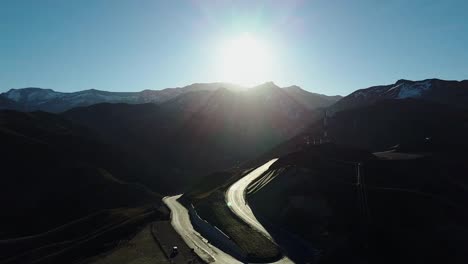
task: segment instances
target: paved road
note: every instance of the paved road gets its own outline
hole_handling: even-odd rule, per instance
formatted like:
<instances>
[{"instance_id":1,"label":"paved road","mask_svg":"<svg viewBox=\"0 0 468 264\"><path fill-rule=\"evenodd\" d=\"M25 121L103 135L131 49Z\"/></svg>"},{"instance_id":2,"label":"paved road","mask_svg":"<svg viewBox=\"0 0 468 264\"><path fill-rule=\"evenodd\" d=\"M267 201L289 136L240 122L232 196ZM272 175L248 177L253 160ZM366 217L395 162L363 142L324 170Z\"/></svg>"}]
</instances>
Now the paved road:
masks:
<instances>
[{"instance_id":1,"label":"paved road","mask_svg":"<svg viewBox=\"0 0 468 264\"><path fill-rule=\"evenodd\" d=\"M230 255L213 246L194 229L190 221L188 210L176 200L182 195L177 195L175 196L167 197L163 198L163 202L168 206L171 211L171 222L173 227L189 247L194 249L197 254L205 261L208 263L242 263L234 258Z\"/></svg>"},{"instance_id":2,"label":"paved road","mask_svg":"<svg viewBox=\"0 0 468 264\"><path fill-rule=\"evenodd\" d=\"M226 193L226 201L231 211L241 218L245 222L255 229L263 233L267 237L273 241L272 237L269 233L261 224L256 218L247 202L245 198L245 194L248 186L256 179L269 169L269 167L278 159L276 158L269 161L263 165L257 168L230 186ZM290 264L294 262L285 256L275 263L278 264Z\"/></svg>"},{"instance_id":3,"label":"paved road","mask_svg":"<svg viewBox=\"0 0 468 264\"><path fill-rule=\"evenodd\" d=\"M262 175L277 159L273 159L268 162L254 170L236 182L230 187L226 193L226 201L230 209L244 221L252 227L258 230L268 237L268 238L272 239L270 235L266 229L262 226L256 218L251 209L247 203L245 197L245 192L249 184Z\"/></svg>"},{"instance_id":4,"label":"paved road","mask_svg":"<svg viewBox=\"0 0 468 264\"><path fill-rule=\"evenodd\" d=\"M177 196L165 197L163 201L171 211L171 222L173 227L181 236L185 242L190 248L194 248L196 253L204 260L209 263L224 264L243 263L212 245L196 231L194 229L190 221L188 210L176 200L182 195L175 195ZM256 169L232 185L227 192L226 199L231 202L231 207L236 209L232 211L242 218L250 225L266 235L267 237L271 238L271 236L259 222L257 221L250 208L246 203L244 196L246 188L250 183L261 175L277 159L274 159ZM287 264L294 263L288 257L284 257L273 264Z\"/></svg>"}]
</instances>

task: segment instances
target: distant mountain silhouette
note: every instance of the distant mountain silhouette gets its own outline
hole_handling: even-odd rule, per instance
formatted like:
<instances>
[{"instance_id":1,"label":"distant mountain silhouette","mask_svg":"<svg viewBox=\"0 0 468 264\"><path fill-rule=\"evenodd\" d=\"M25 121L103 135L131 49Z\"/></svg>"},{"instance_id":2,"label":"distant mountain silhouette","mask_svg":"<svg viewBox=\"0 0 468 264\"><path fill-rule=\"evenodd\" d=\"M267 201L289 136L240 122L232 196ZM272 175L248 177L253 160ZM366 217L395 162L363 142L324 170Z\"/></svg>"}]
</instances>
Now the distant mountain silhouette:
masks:
<instances>
[{"instance_id":1,"label":"distant mountain silhouette","mask_svg":"<svg viewBox=\"0 0 468 264\"><path fill-rule=\"evenodd\" d=\"M92 89L69 93L57 92L51 89L34 88L12 89L7 92L0 94L0 109L12 109L26 111L34 111L39 110L56 113L65 111L75 107L87 106L99 103L126 103L130 104L153 103L162 103L170 100L184 93L198 91L213 91L221 88L225 88L232 91L241 91L247 88L238 85L227 83L196 83L180 88L168 88L160 90L146 90L139 92L111 92ZM302 90L301 94L306 97L317 98L307 101L300 101L308 107L321 107L329 105L337 100L335 97L329 97L312 93Z\"/></svg>"}]
</instances>

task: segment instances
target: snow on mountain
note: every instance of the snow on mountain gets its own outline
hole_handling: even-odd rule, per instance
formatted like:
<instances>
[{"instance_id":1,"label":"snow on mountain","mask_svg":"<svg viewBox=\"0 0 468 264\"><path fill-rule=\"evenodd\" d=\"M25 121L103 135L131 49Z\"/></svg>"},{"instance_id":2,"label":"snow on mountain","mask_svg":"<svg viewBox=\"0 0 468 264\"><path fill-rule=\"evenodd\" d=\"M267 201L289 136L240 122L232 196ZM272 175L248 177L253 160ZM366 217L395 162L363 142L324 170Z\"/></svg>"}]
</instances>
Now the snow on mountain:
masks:
<instances>
[{"instance_id":1,"label":"snow on mountain","mask_svg":"<svg viewBox=\"0 0 468 264\"><path fill-rule=\"evenodd\" d=\"M296 111L304 111L303 107L311 110L330 105L336 101L337 97L329 97L324 95L314 94L306 91L295 85L293 91L289 88L280 88L271 81L249 89L235 84L216 82L218 83L195 83L184 87L168 88L161 90L144 90L140 92L111 92L92 89L69 93L59 92L50 89L34 88L12 89L0 95L0 97L7 99L10 103L0 103L0 109L11 109L11 102L13 102L18 105L17 109L21 109L25 111L32 111L39 110L51 112L62 112L72 108L83 106L87 106L100 103L126 103L130 104L151 103L165 103L185 93L207 91L214 91L222 89L237 93L242 93L248 96L253 96L256 100L265 101L273 101L278 107L285 108L295 106L290 109L284 109L287 114L292 117L302 115ZM289 101L295 101L300 104L292 103Z\"/></svg>"},{"instance_id":2,"label":"snow on mountain","mask_svg":"<svg viewBox=\"0 0 468 264\"><path fill-rule=\"evenodd\" d=\"M419 81L400 80L395 83L396 84L376 86L358 90L343 98L330 108L331 113L348 109L370 105L378 101L392 99L398 100L410 98L444 104L449 104L458 107L466 108L468 105L468 81L448 81L436 79L428 79Z\"/></svg>"},{"instance_id":3,"label":"snow on mountain","mask_svg":"<svg viewBox=\"0 0 468 264\"><path fill-rule=\"evenodd\" d=\"M21 109L28 111L32 111L39 110L51 112L62 112L75 107L84 106L100 103L127 103L131 104L148 103L162 103L172 99L186 92L193 91L201 91L205 90L210 91L223 87L235 90L240 90L244 89L243 87L227 83L196 83L184 87L172 88L168 88L161 90L146 90L139 92L110 92L93 89L67 93L55 91L51 89L33 88L11 89L7 92L0 94L0 96L12 101L22 106ZM0 103L0 109L7 107Z\"/></svg>"},{"instance_id":4,"label":"snow on mountain","mask_svg":"<svg viewBox=\"0 0 468 264\"><path fill-rule=\"evenodd\" d=\"M398 99L413 98L421 97L424 92L428 90L432 87L431 81L430 80L426 80L421 82L416 82L412 84L404 83L401 84L390 89L399 89L399 92L397 97Z\"/></svg>"},{"instance_id":5,"label":"snow on mountain","mask_svg":"<svg viewBox=\"0 0 468 264\"><path fill-rule=\"evenodd\" d=\"M16 102L27 101L44 101L54 99L62 96L65 94L58 92L56 92L50 89L32 88L26 88L22 89L12 89L6 93L5 92L5 97L10 99Z\"/></svg>"}]
</instances>

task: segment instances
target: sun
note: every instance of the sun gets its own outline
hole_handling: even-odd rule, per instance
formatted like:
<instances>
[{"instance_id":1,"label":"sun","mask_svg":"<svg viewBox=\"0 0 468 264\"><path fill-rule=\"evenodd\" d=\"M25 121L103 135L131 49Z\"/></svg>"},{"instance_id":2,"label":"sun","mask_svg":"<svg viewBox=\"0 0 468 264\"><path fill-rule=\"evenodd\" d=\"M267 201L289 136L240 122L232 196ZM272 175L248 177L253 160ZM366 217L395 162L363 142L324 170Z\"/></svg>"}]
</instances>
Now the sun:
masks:
<instances>
[{"instance_id":1,"label":"sun","mask_svg":"<svg viewBox=\"0 0 468 264\"><path fill-rule=\"evenodd\" d=\"M269 47L265 42L251 34L245 33L237 37L224 42L218 55L219 60L216 66L220 72L222 80L247 86L251 86L270 80L269 72L271 68L272 59Z\"/></svg>"}]
</instances>

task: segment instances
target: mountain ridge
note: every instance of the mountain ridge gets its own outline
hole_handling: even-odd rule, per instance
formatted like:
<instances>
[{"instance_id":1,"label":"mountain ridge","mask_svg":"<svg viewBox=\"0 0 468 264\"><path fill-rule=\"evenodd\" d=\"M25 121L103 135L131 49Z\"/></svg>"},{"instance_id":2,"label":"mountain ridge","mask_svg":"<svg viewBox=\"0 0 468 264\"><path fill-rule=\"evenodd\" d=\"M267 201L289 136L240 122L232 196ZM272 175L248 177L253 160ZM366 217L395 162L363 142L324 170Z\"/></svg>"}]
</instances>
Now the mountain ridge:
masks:
<instances>
[{"instance_id":1,"label":"mountain ridge","mask_svg":"<svg viewBox=\"0 0 468 264\"><path fill-rule=\"evenodd\" d=\"M150 103L154 103L158 104L166 102L184 93L196 91L213 91L222 88L232 91L241 92L251 90L245 87L229 83L215 82L213 83L196 83L182 87L171 88L167 88L159 90L150 90L148 89L137 92L115 92L93 89L83 90L75 92L61 92L46 88L31 87L16 89L11 89L8 91L0 94L0 109L11 109L25 111L34 111L38 110L56 113L65 111L75 107L87 106L99 103L127 103L131 104ZM329 104L334 102L338 99L334 97L328 101L327 97L322 96L316 100L322 107L322 104ZM252 88L256 89L272 84L279 88L271 82L268 82ZM315 94L302 90L309 96L314 97ZM315 107L308 105L309 109ZM302 103L309 103L305 101Z\"/></svg>"},{"instance_id":2,"label":"mountain ridge","mask_svg":"<svg viewBox=\"0 0 468 264\"><path fill-rule=\"evenodd\" d=\"M371 105L376 102L389 99L406 99L410 98L422 100L430 102L455 106L461 108L465 108L468 104L468 80L455 81L432 78L416 81L401 79L395 82L394 84L373 86L367 88L359 89L344 97L329 108L330 112L334 113L345 110Z\"/></svg>"}]
</instances>

